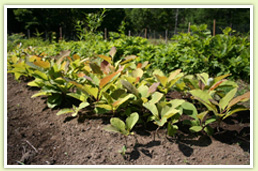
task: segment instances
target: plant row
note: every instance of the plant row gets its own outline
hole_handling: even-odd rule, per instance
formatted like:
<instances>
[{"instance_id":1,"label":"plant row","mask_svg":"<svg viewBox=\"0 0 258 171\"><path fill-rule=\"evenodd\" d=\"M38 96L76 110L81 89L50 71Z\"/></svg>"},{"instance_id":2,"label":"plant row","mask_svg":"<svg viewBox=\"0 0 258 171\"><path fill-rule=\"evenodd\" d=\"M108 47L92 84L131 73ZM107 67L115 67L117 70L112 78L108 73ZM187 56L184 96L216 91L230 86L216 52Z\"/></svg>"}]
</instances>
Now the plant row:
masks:
<instances>
[{"instance_id":1,"label":"plant row","mask_svg":"<svg viewBox=\"0 0 258 171\"><path fill-rule=\"evenodd\" d=\"M158 69L152 70L148 61L141 63L137 62L137 57L133 55L129 55L117 61L113 61L117 50L113 46L107 55L96 55L89 58L81 58L78 54L71 55L70 51L63 52L54 57L50 57L41 53L42 56L32 55L34 49L30 48L22 50L8 57L8 73L14 73L16 80L23 76L33 78L27 85L41 89L31 97L47 96L47 104L49 108L55 108L67 102L71 104L74 98L81 102L77 105L73 104L71 108L62 108L56 115L68 114L75 118L81 111L86 110L97 115L108 114L111 118L109 126L105 127L106 130L118 132L126 136L131 134L131 131L136 123L140 123L144 124L151 122L157 125L157 130L161 127L167 127L167 135L174 136L179 128L177 124L182 115L186 115L191 118L182 122L190 125L191 132L202 132L212 136L213 130L209 124L217 122L219 128L219 123L233 114L240 111L249 110L245 107L238 104L250 99L250 92L246 92L245 94L235 97L239 86L235 82L225 79L231 74L227 74L216 77L211 77L206 73L201 73L193 75L184 74L181 69L177 69L167 74ZM191 98L187 99L168 99L167 94L172 91L177 91L185 95L190 94Z\"/></svg>"},{"instance_id":2,"label":"plant row","mask_svg":"<svg viewBox=\"0 0 258 171\"><path fill-rule=\"evenodd\" d=\"M223 34L212 36L206 25L194 26L191 26L191 33L180 33L179 35L175 35L167 44L162 44L154 45L149 43L148 40L140 37L129 37L123 34L114 33L110 33L110 37L108 41L104 40L101 35L95 34L88 32L82 35L81 33L82 41L76 42L67 42L63 41L44 46L44 43L35 39L22 40L22 38L17 35L9 36L8 42L9 51L12 52L19 49L18 47L14 48L14 44L18 42L18 41L13 39L19 38L21 48L27 48L29 44L34 47L40 45L34 52L37 55L44 53L50 56L55 56L59 54L59 52L69 49L72 55L76 54L83 58L100 54L108 55L109 49L112 47L116 47L117 51L113 59L116 62L129 55L138 55L137 62L149 61L152 65L149 67L152 69L160 69L167 74L179 68L186 74L196 74L204 72L214 77L225 74L232 73L231 79L240 79L250 82L250 42L248 36L242 36L236 33L228 27L223 30Z\"/></svg>"}]
</instances>

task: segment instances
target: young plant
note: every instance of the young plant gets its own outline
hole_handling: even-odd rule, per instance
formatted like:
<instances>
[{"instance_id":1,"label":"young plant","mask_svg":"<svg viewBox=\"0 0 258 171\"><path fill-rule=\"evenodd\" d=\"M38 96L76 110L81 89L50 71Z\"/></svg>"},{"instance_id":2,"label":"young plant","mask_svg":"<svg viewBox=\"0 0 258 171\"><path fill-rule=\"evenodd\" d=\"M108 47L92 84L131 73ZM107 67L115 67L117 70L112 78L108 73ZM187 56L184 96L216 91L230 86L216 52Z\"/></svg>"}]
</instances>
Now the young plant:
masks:
<instances>
[{"instance_id":1,"label":"young plant","mask_svg":"<svg viewBox=\"0 0 258 171\"><path fill-rule=\"evenodd\" d=\"M125 143L122 148L121 154L124 156L127 148L127 139L126 137L130 135L132 135L135 133L131 132L131 131L135 125L138 121L139 120L139 116L137 112L133 112L135 113L130 114L129 118L128 116L127 118L125 122L124 122L120 119L116 117L110 119L110 125L109 125L105 127L104 126L104 130L112 132L119 133L123 135L125 139Z\"/></svg>"},{"instance_id":2,"label":"young plant","mask_svg":"<svg viewBox=\"0 0 258 171\"><path fill-rule=\"evenodd\" d=\"M182 72L181 74L181 69L176 69L178 70L173 71L169 74L169 78L168 76L167 78L161 70L155 70L153 73L153 74L156 78L161 84L160 88L158 89L162 92L166 94L168 93L168 92L177 81L185 75Z\"/></svg>"},{"instance_id":3,"label":"young plant","mask_svg":"<svg viewBox=\"0 0 258 171\"><path fill-rule=\"evenodd\" d=\"M143 104L144 107L150 111L152 115L150 116L149 117L147 121L153 121L158 127L156 130L156 134L160 127L164 126L165 122L166 124L170 118L172 118L170 123L172 127L170 127L169 134L172 135L174 129L177 129L176 126L172 126L175 122L176 124L176 116L174 119L173 117L181 111L176 108L178 107L185 101L180 99L175 99L168 102L164 101L161 101L161 100L164 95L164 94L157 92L156 92L152 94L152 99L149 101ZM154 134L154 138L155 140L155 136Z\"/></svg>"},{"instance_id":4,"label":"young plant","mask_svg":"<svg viewBox=\"0 0 258 171\"><path fill-rule=\"evenodd\" d=\"M191 126L189 129L190 131L195 133L200 132L204 132L209 136L213 134L213 129L208 125L216 121L216 117L213 116L209 117L208 116L209 111L205 111L200 113L199 114L196 108L192 103L186 102L182 104L183 112L185 114L194 119L192 120L184 120L183 123Z\"/></svg>"},{"instance_id":5,"label":"young plant","mask_svg":"<svg viewBox=\"0 0 258 171\"><path fill-rule=\"evenodd\" d=\"M32 75L32 76L36 79L28 83L28 86L37 87L41 88L39 92L33 95L32 98L44 95L48 97L47 104L49 108L53 108L60 105L65 99L66 101L66 96L70 89L73 85L65 80L63 77L63 73L64 67L63 65L58 65L58 64L54 62L42 61L39 57L35 57L35 61L33 62L28 62L26 63L35 69L35 70Z\"/></svg>"},{"instance_id":6,"label":"young plant","mask_svg":"<svg viewBox=\"0 0 258 171\"><path fill-rule=\"evenodd\" d=\"M218 122L218 129L221 121L232 115L237 112L241 111L248 110L248 109L242 106L237 106L236 104L239 102L243 102L249 100L250 96L250 92L248 92L240 96L234 97L237 91L237 88L235 88L230 91L222 98L220 100L216 100L206 92L201 90L191 90L190 93L192 94L193 98L198 100L200 102L205 106L206 106L208 110L213 112L215 115Z\"/></svg>"},{"instance_id":7,"label":"young plant","mask_svg":"<svg viewBox=\"0 0 258 171\"><path fill-rule=\"evenodd\" d=\"M56 115L59 115L66 114L70 113L72 117L76 117L77 116L79 111L86 107L90 105L88 102L81 102L79 106L77 108L74 104L72 109L68 108L61 109Z\"/></svg>"}]
</instances>

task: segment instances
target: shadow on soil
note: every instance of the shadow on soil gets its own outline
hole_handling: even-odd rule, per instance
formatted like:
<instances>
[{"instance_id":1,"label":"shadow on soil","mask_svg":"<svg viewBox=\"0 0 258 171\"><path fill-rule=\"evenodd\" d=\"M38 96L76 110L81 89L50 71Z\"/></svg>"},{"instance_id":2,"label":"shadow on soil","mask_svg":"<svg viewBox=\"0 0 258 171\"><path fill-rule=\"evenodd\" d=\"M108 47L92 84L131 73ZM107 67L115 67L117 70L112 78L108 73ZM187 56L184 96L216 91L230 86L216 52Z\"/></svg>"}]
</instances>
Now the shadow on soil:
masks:
<instances>
[{"instance_id":1,"label":"shadow on soil","mask_svg":"<svg viewBox=\"0 0 258 171\"><path fill-rule=\"evenodd\" d=\"M137 160L140 156L140 151L145 155L151 158L153 157L152 151L151 151L147 148L150 148L154 146L158 146L162 144L160 143L162 142L158 141L152 140L154 141L149 142L146 144L142 144L136 143L134 147L132 152L127 154L129 154L129 160Z\"/></svg>"}]
</instances>

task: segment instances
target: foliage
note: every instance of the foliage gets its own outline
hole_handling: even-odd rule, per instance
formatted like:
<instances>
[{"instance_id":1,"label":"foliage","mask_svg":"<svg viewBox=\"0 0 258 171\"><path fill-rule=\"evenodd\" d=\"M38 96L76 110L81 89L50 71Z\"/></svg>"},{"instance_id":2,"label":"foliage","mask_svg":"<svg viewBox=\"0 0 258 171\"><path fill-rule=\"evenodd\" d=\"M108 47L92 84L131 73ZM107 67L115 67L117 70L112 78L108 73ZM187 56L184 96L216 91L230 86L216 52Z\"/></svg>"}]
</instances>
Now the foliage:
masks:
<instances>
[{"instance_id":1,"label":"foliage","mask_svg":"<svg viewBox=\"0 0 258 171\"><path fill-rule=\"evenodd\" d=\"M57 115L67 114L76 117L82 110L88 110L93 114L100 116L104 114L110 116L110 124L103 129L122 134L125 138L132 134L132 129L137 123L146 126L149 121L157 126L156 133L160 127L167 128L167 136L175 136L179 127L179 122L190 124L190 132L202 132L212 136L213 131L210 124L216 121L220 122L235 113L247 109L237 104L249 100L251 92L243 93L235 98L238 88L237 83L226 78L230 77L237 78L242 76L234 72L235 65L230 67L224 65L223 61L228 65L227 61L244 54L243 58L249 61L249 54L245 54L245 48L249 46L245 38L229 37L230 29L226 28L223 35L212 37L206 26L192 26L193 34L182 34L175 37L174 42L167 45L150 45L146 39L139 38L122 35L109 41L103 41L95 37L91 41L69 42L61 41L48 46L23 48L21 45L8 52L7 62L8 73L13 73L18 81L21 76L33 78L27 85L41 89L31 97L47 96L47 107L52 108L59 107L66 102L73 108L64 107L58 111ZM193 99L168 99L167 94L172 91L177 91L184 95L191 94ZM215 73L214 66L209 63L221 61L219 73ZM81 102L76 105L70 103L70 98L75 98ZM191 116L190 120L181 120L182 115ZM127 147L124 145L121 153L124 155ZM230 49L222 50L222 46L226 46ZM251 72L245 67L246 71Z\"/></svg>"}]
</instances>

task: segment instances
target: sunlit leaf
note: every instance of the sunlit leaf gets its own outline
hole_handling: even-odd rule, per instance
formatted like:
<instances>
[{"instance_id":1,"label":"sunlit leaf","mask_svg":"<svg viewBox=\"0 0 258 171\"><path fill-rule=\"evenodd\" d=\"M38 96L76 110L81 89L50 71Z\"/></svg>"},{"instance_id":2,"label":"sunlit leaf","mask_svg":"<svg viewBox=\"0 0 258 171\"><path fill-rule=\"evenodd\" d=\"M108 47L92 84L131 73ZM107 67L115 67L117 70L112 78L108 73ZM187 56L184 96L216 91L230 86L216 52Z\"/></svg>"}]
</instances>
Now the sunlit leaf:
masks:
<instances>
[{"instance_id":1,"label":"sunlit leaf","mask_svg":"<svg viewBox=\"0 0 258 171\"><path fill-rule=\"evenodd\" d=\"M160 84L160 82L156 82L158 83L153 83L149 88L148 93L152 94L153 93L157 90L157 88Z\"/></svg>"},{"instance_id":2,"label":"sunlit leaf","mask_svg":"<svg viewBox=\"0 0 258 171\"><path fill-rule=\"evenodd\" d=\"M110 51L109 52L110 55L113 59L117 51L116 47L112 47Z\"/></svg>"},{"instance_id":3,"label":"sunlit leaf","mask_svg":"<svg viewBox=\"0 0 258 171\"><path fill-rule=\"evenodd\" d=\"M247 100L250 99L250 91L240 96L235 97L237 98L232 99L228 105L228 108L230 108L236 104L237 103L241 101Z\"/></svg>"},{"instance_id":4,"label":"sunlit leaf","mask_svg":"<svg viewBox=\"0 0 258 171\"><path fill-rule=\"evenodd\" d=\"M177 75L181 72L181 69L178 69L172 72L171 73L169 77L168 78L168 82L169 82L174 79L175 79Z\"/></svg>"},{"instance_id":5,"label":"sunlit leaf","mask_svg":"<svg viewBox=\"0 0 258 171\"><path fill-rule=\"evenodd\" d=\"M126 128L125 130L126 126L125 123L121 120L119 118L113 117L115 118L111 118L110 121L111 125L116 128L122 133L125 134L126 132Z\"/></svg>"},{"instance_id":6,"label":"sunlit leaf","mask_svg":"<svg viewBox=\"0 0 258 171\"><path fill-rule=\"evenodd\" d=\"M229 103L234 97L237 91L237 88L235 88L229 92L220 100L219 105L222 110L224 110L229 104Z\"/></svg>"},{"instance_id":7,"label":"sunlit leaf","mask_svg":"<svg viewBox=\"0 0 258 171\"><path fill-rule=\"evenodd\" d=\"M135 112L131 114L126 120L126 126L127 130L130 130L128 131L132 130L132 129L137 122L139 118L139 116L137 112Z\"/></svg>"},{"instance_id":8,"label":"sunlit leaf","mask_svg":"<svg viewBox=\"0 0 258 171\"><path fill-rule=\"evenodd\" d=\"M103 59L109 63L112 63L112 59L110 57L103 55L98 55L99 57Z\"/></svg>"},{"instance_id":9,"label":"sunlit leaf","mask_svg":"<svg viewBox=\"0 0 258 171\"><path fill-rule=\"evenodd\" d=\"M166 87L168 80L169 79L165 76L155 75L159 82L165 87Z\"/></svg>"},{"instance_id":10,"label":"sunlit leaf","mask_svg":"<svg viewBox=\"0 0 258 171\"><path fill-rule=\"evenodd\" d=\"M65 108L66 109L62 109L55 115L60 115L65 114L72 113L75 111L73 109Z\"/></svg>"},{"instance_id":11,"label":"sunlit leaf","mask_svg":"<svg viewBox=\"0 0 258 171\"><path fill-rule=\"evenodd\" d=\"M135 55L131 55L124 58L126 59L120 63L122 65L131 61L137 58Z\"/></svg>"},{"instance_id":12,"label":"sunlit leaf","mask_svg":"<svg viewBox=\"0 0 258 171\"><path fill-rule=\"evenodd\" d=\"M123 67L120 68L115 72L110 75L107 76L100 80L99 87L100 89L104 87L113 77L120 73L123 69Z\"/></svg>"},{"instance_id":13,"label":"sunlit leaf","mask_svg":"<svg viewBox=\"0 0 258 171\"><path fill-rule=\"evenodd\" d=\"M188 129L192 132L199 132L203 129L202 128L201 126L193 126Z\"/></svg>"}]
</instances>

